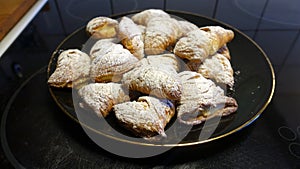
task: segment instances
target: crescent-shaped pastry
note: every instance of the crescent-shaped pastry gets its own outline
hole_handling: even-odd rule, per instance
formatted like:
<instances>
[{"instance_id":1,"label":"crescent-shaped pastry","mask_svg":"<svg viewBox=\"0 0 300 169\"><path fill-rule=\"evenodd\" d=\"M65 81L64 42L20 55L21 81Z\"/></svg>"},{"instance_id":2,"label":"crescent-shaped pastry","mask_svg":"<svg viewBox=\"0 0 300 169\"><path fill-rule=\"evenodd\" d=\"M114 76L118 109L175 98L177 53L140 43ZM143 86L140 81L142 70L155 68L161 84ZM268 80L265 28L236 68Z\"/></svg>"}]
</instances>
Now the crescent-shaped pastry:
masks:
<instances>
[{"instance_id":1,"label":"crescent-shaped pastry","mask_svg":"<svg viewBox=\"0 0 300 169\"><path fill-rule=\"evenodd\" d=\"M233 31L225 29L219 26L210 26L206 27L202 27L201 29L197 29L190 32L186 35L186 37L181 38L176 44L174 49L174 53L178 56L184 59L193 60L200 60L201 62L205 60L208 56L212 55L217 52L220 48L233 39L234 35Z\"/></svg>"},{"instance_id":2,"label":"crescent-shaped pastry","mask_svg":"<svg viewBox=\"0 0 300 169\"><path fill-rule=\"evenodd\" d=\"M118 104L113 107L115 112L116 117L123 126L134 133L135 135L147 138L157 135L157 134L161 136L166 137L164 129L167 124L174 115L175 113L175 108L172 102L166 99L158 99L154 97L146 96L142 96L137 101L129 102Z\"/></svg>"},{"instance_id":3,"label":"crescent-shaped pastry","mask_svg":"<svg viewBox=\"0 0 300 169\"><path fill-rule=\"evenodd\" d=\"M201 60L194 59L192 60L188 60L187 59L186 64L189 69L187 70L194 71L198 72L199 68L202 63ZM217 53L222 55L228 59L229 61L231 58L231 57L229 49L226 44L220 48L217 52ZM228 66L228 63L224 63L227 64ZM209 57L211 57L210 55Z\"/></svg>"},{"instance_id":4,"label":"crescent-shaped pastry","mask_svg":"<svg viewBox=\"0 0 300 169\"><path fill-rule=\"evenodd\" d=\"M90 108L99 117L106 117L109 113L114 105L116 104L125 102L130 100L128 94L123 88L121 84L113 83L91 83L79 89L78 94L81 98L81 102L79 103L80 107L85 108Z\"/></svg>"},{"instance_id":5,"label":"crescent-shaped pastry","mask_svg":"<svg viewBox=\"0 0 300 169\"><path fill-rule=\"evenodd\" d=\"M137 91L147 94L153 95L160 98L166 98L172 100L176 100L180 99L181 93L181 83L178 77L177 73L173 73L176 71L168 71L155 66L143 64L141 64L141 65L123 75L122 83L129 87L130 90Z\"/></svg>"},{"instance_id":6,"label":"crescent-shaped pastry","mask_svg":"<svg viewBox=\"0 0 300 169\"><path fill-rule=\"evenodd\" d=\"M91 63L90 76L97 82L109 82L111 81L116 82L120 81L121 78L123 74L134 68L136 63L138 62L138 59L134 56L126 49L124 49L122 45L113 43L113 42L106 40L107 41L100 40L100 42L95 44L97 46L92 48L91 52L90 52L93 59ZM99 45L99 43L102 44L104 43L106 45Z\"/></svg>"},{"instance_id":7,"label":"crescent-shaped pastry","mask_svg":"<svg viewBox=\"0 0 300 169\"><path fill-rule=\"evenodd\" d=\"M225 116L230 114L236 111L238 106L236 100L233 98L225 96L224 91L212 81L203 77L202 75L196 72L189 71L185 71L180 73L179 74L183 86L183 90L181 98L179 102L179 106L177 107L178 117L179 121L185 124L191 125L195 125L199 124L208 119L212 118L216 116Z\"/></svg>"},{"instance_id":8,"label":"crescent-shaped pastry","mask_svg":"<svg viewBox=\"0 0 300 169\"><path fill-rule=\"evenodd\" d=\"M145 53L148 55L153 55L160 54L166 51L168 47L169 47L175 44L178 38L180 38L181 34L181 28L179 25L178 21L172 18L168 18L157 17L150 19L147 25L146 29L144 42L145 48Z\"/></svg>"},{"instance_id":9,"label":"crescent-shaped pastry","mask_svg":"<svg viewBox=\"0 0 300 169\"><path fill-rule=\"evenodd\" d=\"M151 18L158 17L166 18L170 18L170 15L162 10L158 9L147 9L149 10L145 10L134 15L133 15L131 19L137 24L139 25L143 25L146 26Z\"/></svg>"},{"instance_id":10,"label":"crescent-shaped pastry","mask_svg":"<svg viewBox=\"0 0 300 169\"><path fill-rule=\"evenodd\" d=\"M90 20L87 25L86 28L86 32L94 38L99 39L108 38L112 38L116 36L117 35L118 21L110 18L109 17L99 16L101 17L96 17Z\"/></svg>"},{"instance_id":11,"label":"crescent-shaped pastry","mask_svg":"<svg viewBox=\"0 0 300 169\"><path fill-rule=\"evenodd\" d=\"M125 48L129 50L133 55L139 59L142 59L144 56L144 45L143 36L141 30L130 18L126 17L122 17L121 21L119 23L119 32L118 36Z\"/></svg>"},{"instance_id":12,"label":"crescent-shaped pastry","mask_svg":"<svg viewBox=\"0 0 300 169\"><path fill-rule=\"evenodd\" d=\"M182 36L186 36L188 32L198 29L199 29L196 25L188 21L183 20L179 20L181 21L178 21L181 28Z\"/></svg>"},{"instance_id":13,"label":"crescent-shaped pastry","mask_svg":"<svg viewBox=\"0 0 300 169\"><path fill-rule=\"evenodd\" d=\"M69 49L64 51L58 56L57 65L55 71L51 75L48 80L48 84L51 86L61 88L71 88L75 82L79 84L85 81L89 75L90 65L90 57L85 53L77 49Z\"/></svg>"},{"instance_id":14,"label":"crescent-shaped pastry","mask_svg":"<svg viewBox=\"0 0 300 169\"><path fill-rule=\"evenodd\" d=\"M200 65L198 69L198 73L202 74L205 78L211 79L217 82L218 83L220 83L228 85L229 87L233 87L234 83L234 81L233 70L230 62L224 55L217 53L204 60L202 64Z\"/></svg>"}]
</instances>

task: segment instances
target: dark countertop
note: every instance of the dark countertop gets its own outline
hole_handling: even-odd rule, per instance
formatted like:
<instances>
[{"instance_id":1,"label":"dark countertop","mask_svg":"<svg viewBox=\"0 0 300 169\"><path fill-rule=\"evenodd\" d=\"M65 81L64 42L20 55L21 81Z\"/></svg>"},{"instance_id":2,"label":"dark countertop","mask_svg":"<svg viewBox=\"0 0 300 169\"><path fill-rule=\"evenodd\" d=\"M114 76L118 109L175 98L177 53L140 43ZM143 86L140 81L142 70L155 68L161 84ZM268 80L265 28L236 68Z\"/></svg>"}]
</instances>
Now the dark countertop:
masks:
<instances>
[{"instance_id":1,"label":"dark countertop","mask_svg":"<svg viewBox=\"0 0 300 169\"><path fill-rule=\"evenodd\" d=\"M288 126L282 115L277 111L273 101L255 123L234 134L214 142L198 146L194 146L187 148L175 148L163 154L153 157L141 159L131 159L117 156L110 153L97 146L93 141L89 139L79 124L73 121L65 114L60 109L53 100L50 95L46 81L46 68L45 66L22 83L11 97L4 109L1 124L1 138L4 155L0 155L2 160L1 165L5 168L11 166L18 167L22 166L26 168L138 168L243 168L299 168L300 164L299 155L299 146L300 134L299 127L292 131ZM278 96L274 96L275 101Z\"/></svg>"}]
</instances>

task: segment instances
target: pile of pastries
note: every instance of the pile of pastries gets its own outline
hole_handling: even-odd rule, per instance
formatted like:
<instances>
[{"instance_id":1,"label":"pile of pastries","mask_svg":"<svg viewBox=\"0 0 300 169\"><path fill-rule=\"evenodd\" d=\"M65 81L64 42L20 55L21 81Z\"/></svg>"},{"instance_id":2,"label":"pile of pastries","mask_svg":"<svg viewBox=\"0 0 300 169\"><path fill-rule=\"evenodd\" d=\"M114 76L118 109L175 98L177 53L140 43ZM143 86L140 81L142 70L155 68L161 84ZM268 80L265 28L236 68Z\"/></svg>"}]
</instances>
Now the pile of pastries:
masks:
<instances>
[{"instance_id":1,"label":"pile of pastries","mask_svg":"<svg viewBox=\"0 0 300 169\"><path fill-rule=\"evenodd\" d=\"M100 119L112 114L116 117L117 122L136 135L144 138L148 138L157 135L166 137L165 128L173 117L184 125L195 125L200 124L204 121L217 116L226 116L237 111L238 105L235 99L226 95L226 90L220 86L234 87L234 73L230 61L230 53L227 45L234 37L234 32L219 26L211 26L199 27L185 20L176 19L160 9L148 9L135 14L130 17L123 17L117 20L102 16L91 19L86 26L86 31L90 37L96 40L88 54L78 49L68 49L62 52L58 57L56 69L47 81L50 86L58 88L75 88L80 98L79 105L83 108L91 109Z\"/></svg>"}]
</instances>

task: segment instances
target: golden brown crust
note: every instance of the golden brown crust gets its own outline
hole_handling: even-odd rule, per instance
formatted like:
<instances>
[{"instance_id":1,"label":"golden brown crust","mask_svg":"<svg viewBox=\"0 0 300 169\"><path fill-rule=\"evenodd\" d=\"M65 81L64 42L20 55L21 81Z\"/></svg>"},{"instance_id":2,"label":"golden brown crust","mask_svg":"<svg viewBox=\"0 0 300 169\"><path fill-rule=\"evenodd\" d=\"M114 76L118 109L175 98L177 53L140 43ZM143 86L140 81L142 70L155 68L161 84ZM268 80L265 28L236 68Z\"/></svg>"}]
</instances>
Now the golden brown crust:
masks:
<instances>
[{"instance_id":1,"label":"golden brown crust","mask_svg":"<svg viewBox=\"0 0 300 169\"><path fill-rule=\"evenodd\" d=\"M84 86L80 89L79 89L78 93L81 98L81 102L78 104L83 108L88 108L92 109L95 114L99 117L106 117L110 112L113 106L116 104L124 102L131 100L130 99L128 95L128 92L125 91L121 84L113 83L91 83L85 86Z\"/></svg>"},{"instance_id":2,"label":"golden brown crust","mask_svg":"<svg viewBox=\"0 0 300 169\"><path fill-rule=\"evenodd\" d=\"M145 53L148 55L155 55L160 54L166 51L168 47L169 47L175 44L177 40L181 35L180 27L177 20L176 20L172 18L166 18L156 17L151 19L150 19L148 23L146 28L144 44L145 44Z\"/></svg>"},{"instance_id":3,"label":"golden brown crust","mask_svg":"<svg viewBox=\"0 0 300 169\"><path fill-rule=\"evenodd\" d=\"M144 45L143 36L141 30L130 18L126 17L122 17L122 18L119 24L119 28L118 32L119 32L118 36L125 48L126 48L135 56L139 59L142 59L144 56Z\"/></svg>"},{"instance_id":4,"label":"golden brown crust","mask_svg":"<svg viewBox=\"0 0 300 169\"><path fill-rule=\"evenodd\" d=\"M97 82L111 82L109 81L117 82L121 80L123 74L134 68L136 63L138 62L138 59L131 54L127 49L124 49L122 45L113 43L114 42L100 40L99 43L94 44L97 47L93 47L91 52L93 60L92 59L90 74L91 78L95 80ZM107 44L102 46L98 44Z\"/></svg>"},{"instance_id":5,"label":"golden brown crust","mask_svg":"<svg viewBox=\"0 0 300 169\"><path fill-rule=\"evenodd\" d=\"M218 53L222 54L224 56L229 60L231 59L231 57L229 49L226 44L220 48L217 52Z\"/></svg>"},{"instance_id":6,"label":"golden brown crust","mask_svg":"<svg viewBox=\"0 0 300 169\"><path fill-rule=\"evenodd\" d=\"M213 47L210 53L211 56L213 54L227 43L231 41L234 37L234 32L232 30L226 29L220 26L206 26L204 27L200 27L200 29L210 34L209 35L209 36L213 43Z\"/></svg>"},{"instance_id":7,"label":"golden brown crust","mask_svg":"<svg viewBox=\"0 0 300 169\"><path fill-rule=\"evenodd\" d=\"M51 75L48 80L48 84L51 86L61 88L72 88L74 82L78 83L82 83L87 80L88 75L89 77L90 61L90 57L85 53L77 49L69 49L64 51L58 56L58 58L57 65L55 71Z\"/></svg>"},{"instance_id":8,"label":"golden brown crust","mask_svg":"<svg viewBox=\"0 0 300 169\"><path fill-rule=\"evenodd\" d=\"M87 25L86 28L87 33L93 37L94 38L99 39L108 38L112 38L116 36L117 34L118 21L110 18L109 17L99 16L101 17L96 17L90 20Z\"/></svg>"},{"instance_id":9,"label":"golden brown crust","mask_svg":"<svg viewBox=\"0 0 300 169\"><path fill-rule=\"evenodd\" d=\"M174 115L175 113L175 108L173 104L169 100L163 99L158 99L154 97L144 96L133 102L127 102L120 104L114 105L115 114L117 118L127 129L131 131L135 134L139 136L148 138L154 136L158 134L166 138L166 135L164 129L167 124Z\"/></svg>"},{"instance_id":10,"label":"golden brown crust","mask_svg":"<svg viewBox=\"0 0 300 169\"><path fill-rule=\"evenodd\" d=\"M193 60L200 60L201 62L205 60L208 56L212 55L217 52L220 48L233 39L234 35L233 31L225 29L219 26L206 26L208 27L203 27L199 29L189 32L186 37L181 38L176 44L175 48L174 49L174 53L178 56L184 59Z\"/></svg>"}]
</instances>

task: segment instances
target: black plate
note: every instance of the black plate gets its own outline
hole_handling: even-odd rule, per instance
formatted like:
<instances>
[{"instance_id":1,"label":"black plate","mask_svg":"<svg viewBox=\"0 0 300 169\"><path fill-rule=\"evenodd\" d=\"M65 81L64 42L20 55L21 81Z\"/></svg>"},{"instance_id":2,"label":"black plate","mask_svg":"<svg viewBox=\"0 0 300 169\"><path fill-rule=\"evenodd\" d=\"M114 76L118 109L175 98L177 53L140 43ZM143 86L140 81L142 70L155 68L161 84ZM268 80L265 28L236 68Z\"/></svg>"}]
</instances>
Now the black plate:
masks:
<instances>
[{"instance_id":1,"label":"black plate","mask_svg":"<svg viewBox=\"0 0 300 169\"><path fill-rule=\"evenodd\" d=\"M75 113L76 104L73 105L72 90L60 89L49 87L50 92L52 96L61 109L70 117L96 133L111 140L144 146L181 146L197 145L222 138L238 131L250 124L258 118L270 102L274 92L275 86L275 78L274 71L270 62L263 50L252 40L238 30L228 25L213 19L189 13L185 13L176 11L167 11L171 14L185 19L199 26L218 25L233 30L235 34L233 41L228 44L231 54L232 59L231 61L233 68L236 72L235 77L235 85L234 90L231 94L237 101L239 105L237 112L229 116L222 119L210 137L204 139L199 136L201 132L210 132L209 127L203 128L203 125L194 126L183 140L178 143L176 139L180 133L177 131L184 127L180 125L167 132L168 139L163 142L155 142L141 141L141 139L135 140L133 136L128 132L115 123L114 117L109 116L106 120L114 129L129 137L123 137L113 132L106 126L99 126L99 119L90 113L82 113L80 118L86 120L78 120L78 114ZM84 26L67 37L57 48L53 54L49 63L48 70L48 77L52 74L55 69L58 55L60 51L72 48L82 49L86 47L87 43L93 43L92 41L88 41L89 37L86 33ZM135 12L128 13L112 16L112 18L117 18L135 13ZM166 127L170 129L170 125ZM176 124L173 121L171 124Z\"/></svg>"}]
</instances>

